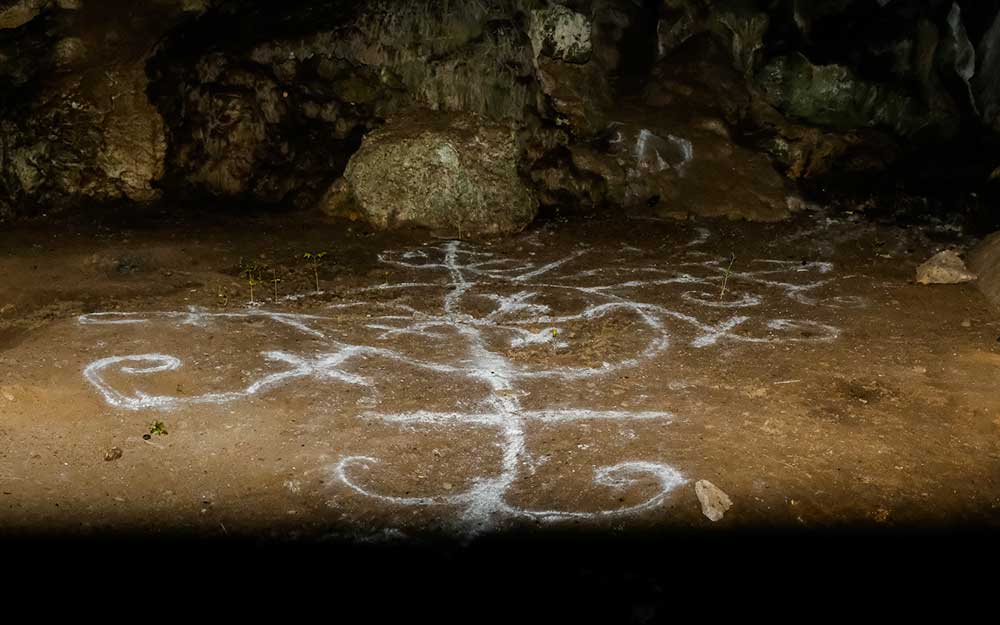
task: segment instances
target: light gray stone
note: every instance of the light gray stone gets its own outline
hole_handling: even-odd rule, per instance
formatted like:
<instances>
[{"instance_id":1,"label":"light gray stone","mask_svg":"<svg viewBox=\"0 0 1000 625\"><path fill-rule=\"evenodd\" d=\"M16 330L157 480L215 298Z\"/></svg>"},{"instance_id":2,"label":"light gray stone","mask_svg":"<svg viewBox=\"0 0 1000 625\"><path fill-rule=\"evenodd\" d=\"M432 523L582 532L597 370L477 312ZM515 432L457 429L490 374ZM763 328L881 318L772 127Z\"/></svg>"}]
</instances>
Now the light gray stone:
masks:
<instances>
[{"instance_id":1,"label":"light gray stone","mask_svg":"<svg viewBox=\"0 0 1000 625\"><path fill-rule=\"evenodd\" d=\"M391 119L386 126L369 134L348 165L344 176L362 215L377 228L386 229L408 224L426 227L460 236L519 232L535 218L538 204L532 192L521 179L518 172L518 147L514 128L492 123L476 115L434 114L428 111L415 111Z\"/></svg>"},{"instance_id":2,"label":"light gray stone","mask_svg":"<svg viewBox=\"0 0 1000 625\"><path fill-rule=\"evenodd\" d=\"M945 250L935 255L916 269L916 281L920 284L954 284L973 281L977 279L977 275L969 271L957 251L953 250Z\"/></svg>"},{"instance_id":3,"label":"light gray stone","mask_svg":"<svg viewBox=\"0 0 1000 625\"><path fill-rule=\"evenodd\" d=\"M695 485L696 493L702 508L703 514L712 521L716 522L722 519L724 515L732 506L732 501L728 495L712 483L706 480L699 480Z\"/></svg>"},{"instance_id":4,"label":"light gray stone","mask_svg":"<svg viewBox=\"0 0 1000 625\"><path fill-rule=\"evenodd\" d=\"M591 39L592 25L588 17L559 5L554 5L545 9L533 11L529 34L536 59L542 55L571 63L586 63L590 58L592 51L592 43Z\"/></svg>"}]
</instances>

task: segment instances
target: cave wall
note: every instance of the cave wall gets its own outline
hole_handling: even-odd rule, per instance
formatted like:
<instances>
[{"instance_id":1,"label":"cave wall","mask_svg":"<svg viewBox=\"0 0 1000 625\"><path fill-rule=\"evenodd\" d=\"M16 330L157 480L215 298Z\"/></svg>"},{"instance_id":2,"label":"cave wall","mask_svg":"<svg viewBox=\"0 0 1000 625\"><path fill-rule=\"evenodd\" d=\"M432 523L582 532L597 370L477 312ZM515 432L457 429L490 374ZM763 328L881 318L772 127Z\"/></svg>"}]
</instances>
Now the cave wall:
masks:
<instances>
[{"instance_id":1,"label":"cave wall","mask_svg":"<svg viewBox=\"0 0 1000 625\"><path fill-rule=\"evenodd\" d=\"M370 220L383 228L409 222L436 227L455 221L473 232L511 231L523 227L540 210L593 211L645 205L675 216L695 214L773 220L795 211L799 193L851 179L878 186L906 184L954 184L987 194L1000 159L1000 1L802 0L404 0L254 2L247 0L0 0L0 219L82 210L114 203L138 208L176 198L209 199L208 204L294 206ZM406 212L389 205L391 197L366 191L373 175L410 180L416 196L443 199ZM509 203L516 215L486 218ZM491 166L477 166L476 153L491 155Z\"/></svg>"}]
</instances>

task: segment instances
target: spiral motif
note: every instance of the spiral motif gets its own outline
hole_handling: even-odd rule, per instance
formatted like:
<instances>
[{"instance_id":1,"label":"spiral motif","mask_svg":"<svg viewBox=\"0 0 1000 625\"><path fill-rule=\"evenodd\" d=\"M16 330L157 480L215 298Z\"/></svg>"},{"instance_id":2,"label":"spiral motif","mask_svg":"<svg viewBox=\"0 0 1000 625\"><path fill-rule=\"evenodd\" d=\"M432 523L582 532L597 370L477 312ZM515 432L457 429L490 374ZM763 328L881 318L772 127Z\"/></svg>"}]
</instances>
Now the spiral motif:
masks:
<instances>
[{"instance_id":1,"label":"spiral motif","mask_svg":"<svg viewBox=\"0 0 1000 625\"><path fill-rule=\"evenodd\" d=\"M166 406L174 403L174 397L150 396L138 391L131 397L116 390L104 381L104 371L119 365L122 373L133 375L146 375L176 370L182 367L181 360L172 356L160 354L145 354L104 358L89 365L84 371L85 376L99 391L110 404L117 407L134 410ZM150 363L145 366L132 366L125 363Z\"/></svg>"}]
</instances>

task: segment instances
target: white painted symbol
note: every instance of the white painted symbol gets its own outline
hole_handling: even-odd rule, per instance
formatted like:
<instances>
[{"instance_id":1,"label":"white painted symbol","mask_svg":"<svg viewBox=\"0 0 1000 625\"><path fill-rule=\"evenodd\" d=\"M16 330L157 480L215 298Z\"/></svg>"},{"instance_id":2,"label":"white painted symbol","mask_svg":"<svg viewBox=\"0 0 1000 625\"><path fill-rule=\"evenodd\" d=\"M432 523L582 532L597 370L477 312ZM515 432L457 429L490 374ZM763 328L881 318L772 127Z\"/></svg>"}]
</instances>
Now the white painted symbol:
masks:
<instances>
[{"instance_id":1,"label":"white painted symbol","mask_svg":"<svg viewBox=\"0 0 1000 625\"><path fill-rule=\"evenodd\" d=\"M762 260L741 271L728 271L728 263L717 260L634 267L613 266L568 270L591 252L584 249L547 263L504 258L451 240L438 246L381 255L381 261L411 273L425 273L425 280L375 285L358 291L359 301L330 308L361 308L363 329L377 332L377 342L387 344L403 336L448 346L454 356L444 363L423 352L413 356L403 348L345 343L331 338L331 317L252 310L241 312L96 313L79 317L80 324L135 326L159 321L201 328L229 320L253 317L284 325L317 340L323 351L310 355L279 351L264 352L264 358L280 367L237 390L182 397L118 390L108 376L150 376L183 368L180 358L159 353L102 358L85 368L84 375L110 405L129 410L171 410L187 405L228 403L275 390L296 380L355 385L373 396L382 380L350 372L351 361L374 357L452 377L478 381L485 392L472 410L391 412L369 410L360 417L407 427L438 428L493 428L499 433L502 458L498 475L475 477L465 491L434 496L398 497L379 492L379 458L363 455L342 458L328 468L334 478L357 494L395 506L443 505L458 508L463 525L471 532L489 528L506 519L592 519L643 512L662 505L687 478L675 468L655 460L632 460L593 469L593 484L607 492L641 488L646 498L630 506L597 511L531 509L509 503L508 494L524 473L541 463L526 446L527 428L533 423L569 423L598 421L672 423L675 415L662 411L594 410L588 408L528 409L522 405L521 383L541 379L570 381L603 376L654 361L677 339L671 326L681 325L690 331L684 340L690 348L703 349L725 342L746 344L832 341L840 334L836 327L805 319L755 320L749 313L774 296L806 307L842 305L814 295L833 279L831 264ZM509 351L540 346L568 347L567 330L613 316L627 316L636 324L639 349L593 366L561 367L538 365L512 357ZM682 291L675 299L704 312L738 309L741 313L715 320L640 299L637 293L662 292L676 285L706 289ZM732 295L721 303L711 290L718 288L727 273ZM425 300L429 289L444 290L437 306ZM702 245L711 234L702 228L692 246ZM376 298L398 292L402 297L381 304ZM419 309L406 292L424 295ZM575 302L576 310L565 311L566 302Z\"/></svg>"}]
</instances>

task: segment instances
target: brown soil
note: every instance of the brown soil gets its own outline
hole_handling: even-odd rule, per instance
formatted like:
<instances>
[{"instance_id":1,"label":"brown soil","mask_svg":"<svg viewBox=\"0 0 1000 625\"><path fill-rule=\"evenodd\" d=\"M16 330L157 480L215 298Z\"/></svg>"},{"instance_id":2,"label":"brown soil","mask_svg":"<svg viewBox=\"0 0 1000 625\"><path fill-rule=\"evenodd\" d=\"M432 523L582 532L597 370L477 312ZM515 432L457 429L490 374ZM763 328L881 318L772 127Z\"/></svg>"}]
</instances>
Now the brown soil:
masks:
<instances>
[{"instance_id":1,"label":"brown soil","mask_svg":"<svg viewBox=\"0 0 1000 625\"><path fill-rule=\"evenodd\" d=\"M1000 499L1000 318L973 286L917 286L912 269L935 250L935 233L808 215L783 224L754 225L724 221L678 222L641 218L540 225L512 239L463 243L456 249L493 254L497 264L456 297L453 316L482 321L497 309L497 298L534 293L525 303L548 307L515 311L510 317L537 338L515 346L508 325L480 325L482 345L495 359L474 356L469 337L446 325L387 335L431 316L441 320L447 295L461 290L447 268L418 268L380 262L379 254L411 264L444 263L448 243L416 233L372 234L359 224L327 223L289 215L206 221L50 227L26 226L0 233L0 524L6 533L190 530L202 535L343 536L375 540L409 537L436 530L463 536L490 529L539 531L570 526L612 531L711 527L695 494L695 481L708 480L730 495L734 505L714 527L929 526L965 522L996 524ZM469 421L505 402L516 402L522 439L513 480L499 489L505 510L478 516L467 502L442 502L503 474L504 426ZM237 397L225 396L290 367L263 354L271 351L317 359L349 345L383 349ZM146 395L173 398L157 406L115 406L84 373L89 365L109 357L162 353L179 359L179 369L143 374L125 370L158 365L136 361L100 369L100 381L126 403ZM642 356L659 334L634 306L570 320L591 305L613 301L655 306L671 343L664 351ZM594 478L601 468L639 462L675 470L685 481L665 494L649 471L620 469L617 486ZM267 271L254 292L262 305L248 308L248 287L239 270L249 258L276 268L278 303ZM505 383L448 369L502 366L541 374ZM713 343L698 345L706 330L739 315L750 318ZM304 253L325 250L319 296ZM301 327L259 314L265 311L321 316ZM337 474L338 462L357 455L372 460L346 464L346 476L369 494L350 488ZM632 365L575 378L568 372L636 359ZM521 281L508 279L569 257L566 263ZM681 273L695 277L695 283L649 284ZM426 504L394 502L370 495L427 498ZM823 284L804 290L752 281L748 275L789 285ZM152 314L192 310L203 310L198 318ZM374 290L368 287L414 282L423 286ZM386 417L416 413L425 417L405 423ZM137 314L114 317L79 317L104 311ZM633 514L601 514L640 505ZM149 433L159 421L166 434Z\"/></svg>"}]
</instances>

